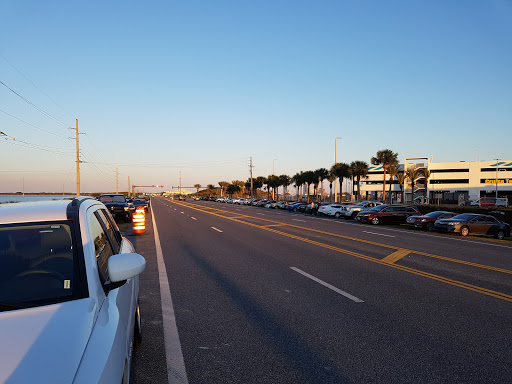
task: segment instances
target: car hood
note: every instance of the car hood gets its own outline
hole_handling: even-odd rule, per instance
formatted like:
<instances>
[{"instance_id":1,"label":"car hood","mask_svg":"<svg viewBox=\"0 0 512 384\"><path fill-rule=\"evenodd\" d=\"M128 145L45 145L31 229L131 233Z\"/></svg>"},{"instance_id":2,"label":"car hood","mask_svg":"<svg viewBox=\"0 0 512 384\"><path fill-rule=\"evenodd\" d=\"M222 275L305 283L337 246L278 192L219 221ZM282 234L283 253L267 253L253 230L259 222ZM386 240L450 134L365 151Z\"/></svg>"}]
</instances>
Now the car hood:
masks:
<instances>
[{"instance_id":1,"label":"car hood","mask_svg":"<svg viewBox=\"0 0 512 384\"><path fill-rule=\"evenodd\" d=\"M0 331L2 338L0 345L0 382L15 383L41 382L64 383L71 383L74 378L90 336L94 323L97 308L95 302L89 298L46 306L0 313Z\"/></svg>"}]
</instances>

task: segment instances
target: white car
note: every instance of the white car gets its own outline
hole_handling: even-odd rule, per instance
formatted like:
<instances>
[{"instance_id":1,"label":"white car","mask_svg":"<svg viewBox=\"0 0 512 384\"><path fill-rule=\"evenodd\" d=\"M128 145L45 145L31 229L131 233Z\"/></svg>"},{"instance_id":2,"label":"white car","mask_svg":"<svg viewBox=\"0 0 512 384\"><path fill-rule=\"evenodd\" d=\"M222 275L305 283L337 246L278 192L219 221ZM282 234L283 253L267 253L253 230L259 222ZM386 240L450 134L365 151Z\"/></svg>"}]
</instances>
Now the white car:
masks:
<instances>
[{"instance_id":1,"label":"white car","mask_svg":"<svg viewBox=\"0 0 512 384\"><path fill-rule=\"evenodd\" d=\"M117 226L105 206L94 199L82 197L70 200L0 205L0 357L0 383L126 383L129 379L132 348L141 341L140 315L138 303L139 275L145 268L146 262L142 256L135 253L133 245L121 235Z\"/></svg>"},{"instance_id":2,"label":"white car","mask_svg":"<svg viewBox=\"0 0 512 384\"><path fill-rule=\"evenodd\" d=\"M382 203L374 201L363 201L359 203L354 205L345 205L342 209L340 213L341 214L335 217L339 217L341 216L345 218L346 219L355 219L355 218L360 211L362 211L373 208L378 205L382 205Z\"/></svg>"},{"instance_id":3,"label":"white car","mask_svg":"<svg viewBox=\"0 0 512 384\"><path fill-rule=\"evenodd\" d=\"M325 205L321 205L318 210L318 214L321 215L334 216L338 218L343 207L343 205L338 203L334 203L334 204Z\"/></svg>"}]
</instances>

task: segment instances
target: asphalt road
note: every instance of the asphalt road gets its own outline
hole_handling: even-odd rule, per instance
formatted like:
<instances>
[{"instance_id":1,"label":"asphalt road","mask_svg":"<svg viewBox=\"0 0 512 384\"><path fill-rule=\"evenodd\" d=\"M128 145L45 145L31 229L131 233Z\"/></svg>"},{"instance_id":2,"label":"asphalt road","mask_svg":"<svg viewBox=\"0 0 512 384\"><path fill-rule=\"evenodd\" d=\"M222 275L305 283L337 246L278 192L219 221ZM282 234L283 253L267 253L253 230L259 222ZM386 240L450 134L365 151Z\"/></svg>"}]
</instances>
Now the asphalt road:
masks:
<instances>
[{"instance_id":1,"label":"asphalt road","mask_svg":"<svg viewBox=\"0 0 512 384\"><path fill-rule=\"evenodd\" d=\"M467 239L310 216L260 208L205 202L182 202L153 198L146 235L128 236L147 261L147 269L141 276L140 304L143 322L143 343L134 354L131 379L136 383L188 382L193 383L454 383L509 383L512 376L512 246L505 243ZM160 246L164 267L159 274L157 253ZM161 285L166 279L171 289L161 290ZM177 325L177 336L173 334L173 322ZM182 357L185 371L179 366ZM159 241L155 243L155 230Z\"/></svg>"}]
</instances>

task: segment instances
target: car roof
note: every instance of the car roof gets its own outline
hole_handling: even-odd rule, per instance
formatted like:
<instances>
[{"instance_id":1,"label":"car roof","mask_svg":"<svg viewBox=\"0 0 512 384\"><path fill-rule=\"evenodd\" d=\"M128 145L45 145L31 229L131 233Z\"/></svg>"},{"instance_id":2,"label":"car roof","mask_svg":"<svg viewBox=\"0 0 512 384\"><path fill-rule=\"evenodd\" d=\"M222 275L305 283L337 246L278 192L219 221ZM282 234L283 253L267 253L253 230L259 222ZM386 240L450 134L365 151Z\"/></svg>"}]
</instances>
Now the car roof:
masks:
<instances>
[{"instance_id":1,"label":"car roof","mask_svg":"<svg viewBox=\"0 0 512 384\"><path fill-rule=\"evenodd\" d=\"M60 221L68 219L67 211L69 206L74 202L70 200L54 200L50 201L30 202L12 203L0 204L0 224L5 224L31 222L52 221ZM97 204L101 204L101 203L91 198L80 198L79 202L87 201L89 205Z\"/></svg>"}]
</instances>

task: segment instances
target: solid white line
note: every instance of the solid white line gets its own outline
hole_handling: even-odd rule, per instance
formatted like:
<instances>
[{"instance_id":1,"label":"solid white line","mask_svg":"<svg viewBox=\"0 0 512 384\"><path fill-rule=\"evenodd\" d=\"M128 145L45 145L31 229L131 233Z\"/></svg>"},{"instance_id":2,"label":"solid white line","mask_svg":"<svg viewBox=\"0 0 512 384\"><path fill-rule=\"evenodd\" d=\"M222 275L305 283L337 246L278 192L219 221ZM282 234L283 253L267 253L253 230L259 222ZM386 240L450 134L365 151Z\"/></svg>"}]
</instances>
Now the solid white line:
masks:
<instances>
[{"instance_id":1,"label":"solid white line","mask_svg":"<svg viewBox=\"0 0 512 384\"><path fill-rule=\"evenodd\" d=\"M293 221L306 222L305 220L293 219L292 218Z\"/></svg>"},{"instance_id":2,"label":"solid white line","mask_svg":"<svg viewBox=\"0 0 512 384\"><path fill-rule=\"evenodd\" d=\"M366 231L362 231L365 233L377 235L382 236L390 237L394 238L395 236L383 234L371 232Z\"/></svg>"},{"instance_id":3,"label":"solid white line","mask_svg":"<svg viewBox=\"0 0 512 384\"><path fill-rule=\"evenodd\" d=\"M324 286L345 297L348 298L354 302L363 303L364 301L352 295L333 286L307 273L295 267L289 267L293 270L314 281Z\"/></svg>"},{"instance_id":4,"label":"solid white line","mask_svg":"<svg viewBox=\"0 0 512 384\"><path fill-rule=\"evenodd\" d=\"M210 228L218 232L222 233L223 231L218 229L214 227L212 227Z\"/></svg>"},{"instance_id":5,"label":"solid white line","mask_svg":"<svg viewBox=\"0 0 512 384\"><path fill-rule=\"evenodd\" d=\"M191 217L191 219L196 220L198 220L194 217Z\"/></svg>"},{"instance_id":6,"label":"solid white line","mask_svg":"<svg viewBox=\"0 0 512 384\"><path fill-rule=\"evenodd\" d=\"M156 251L160 288L163 327L167 370L169 384L188 384L188 380L185 367L176 321L166 269L153 211L151 206L152 221L155 240Z\"/></svg>"}]
</instances>

